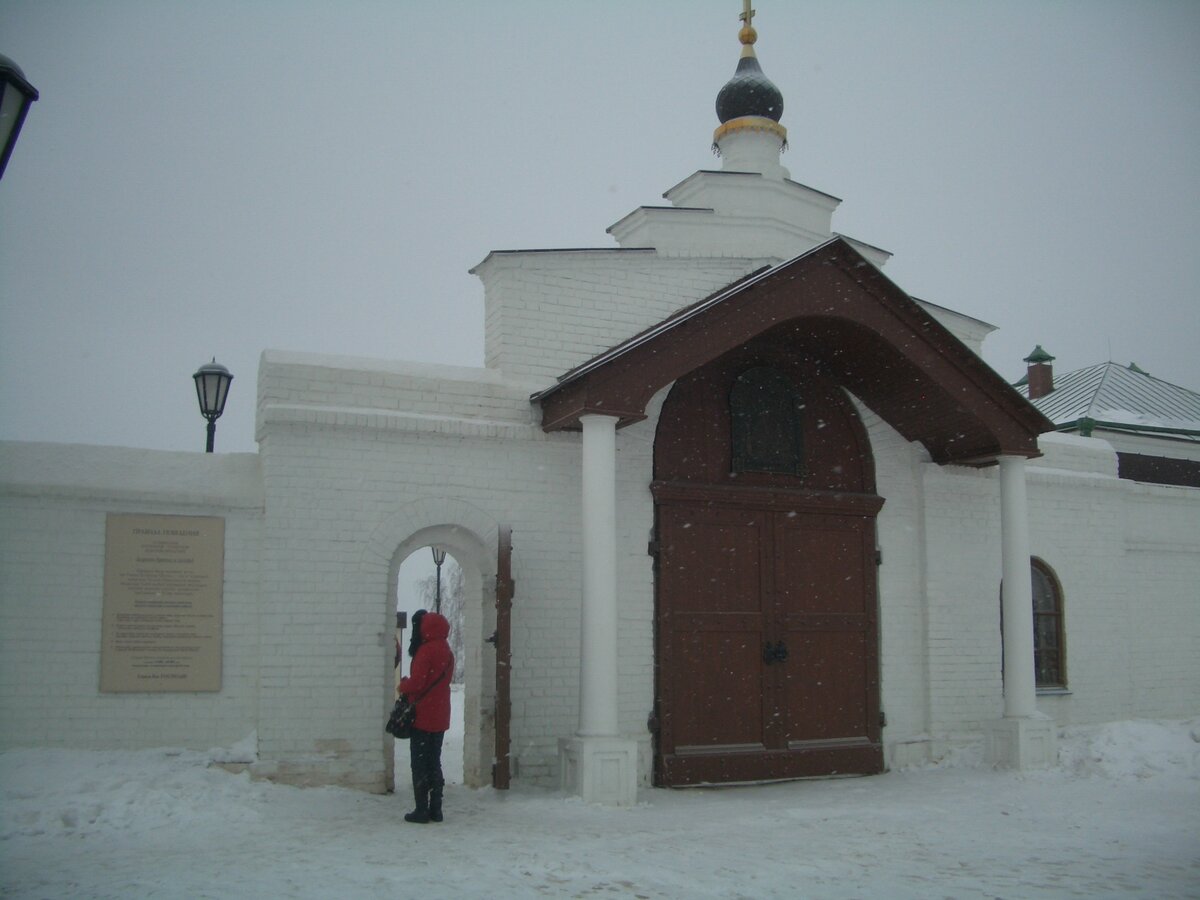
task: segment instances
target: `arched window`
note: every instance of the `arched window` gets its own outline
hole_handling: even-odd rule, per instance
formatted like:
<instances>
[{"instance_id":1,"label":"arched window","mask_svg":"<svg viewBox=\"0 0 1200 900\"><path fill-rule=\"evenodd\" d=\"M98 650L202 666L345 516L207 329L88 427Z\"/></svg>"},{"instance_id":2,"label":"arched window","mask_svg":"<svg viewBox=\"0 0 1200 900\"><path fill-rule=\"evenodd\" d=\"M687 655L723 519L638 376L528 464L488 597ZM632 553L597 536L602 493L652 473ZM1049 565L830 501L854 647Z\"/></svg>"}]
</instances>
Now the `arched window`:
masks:
<instances>
[{"instance_id":1,"label":"arched window","mask_svg":"<svg viewBox=\"0 0 1200 900\"><path fill-rule=\"evenodd\" d=\"M1035 558L1031 562L1036 686L1040 689L1066 688L1067 683L1062 590L1050 567Z\"/></svg>"},{"instance_id":2,"label":"arched window","mask_svg":"<svg viewBox=\"0 0 1200 900\"><path fill-rule=\"evenodd\" d=\"M743 372L734 383L729 397L732 431L732 472L758 472L797 475L804 475L802 399L791 380L777 370L767 367L756 367Z\"/></svg>"}]
</instances>

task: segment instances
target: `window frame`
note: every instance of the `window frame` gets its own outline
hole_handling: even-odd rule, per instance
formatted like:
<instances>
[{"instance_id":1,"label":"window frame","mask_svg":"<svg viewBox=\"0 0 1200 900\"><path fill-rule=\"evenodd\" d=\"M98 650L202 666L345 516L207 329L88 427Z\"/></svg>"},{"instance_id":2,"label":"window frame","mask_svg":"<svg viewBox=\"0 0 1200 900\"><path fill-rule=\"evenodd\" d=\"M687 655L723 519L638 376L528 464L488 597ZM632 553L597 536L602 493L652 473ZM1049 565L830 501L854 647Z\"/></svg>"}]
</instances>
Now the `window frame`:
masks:
<instances>
[{"instance_id":1,"label":"window frame","mask_svg":"<svg viewBox=\"0 0 1200 900\"><path fill-rule=\"evenodd\" d=\"M755 473L804 477L807 471L804 435L804 397L792 379L778 368L768 365L756 365L745 369L737 375L730 388L728 398L730 421L730 469L732 474ZM773 426L779 439L768 448L758 445L754 439L756 430L761 431L764 418Z\"/></svg>"},{"instance_id":2,"label":"window frame","mask_svg":"<svg viewBox=\"0 0 1200 900\"><path fill-rule=\"evenodd\" d=\"M1030 557L1035 671L1035 685L1038 692L1059 692L1068 690L1067 656L1064 599L1062 585L1052 567L1038 557ZM1043 662L1045 650L1042 637L1045 632L1041 624L1047 621L1051 623L1057 647L1050 649L1057 653L1057 663L1052 673L1053 679L1043 679ZM1049 599L1052 610L1039 610L1039 590L1043 599Z\"/></svg>"}]
</instances>

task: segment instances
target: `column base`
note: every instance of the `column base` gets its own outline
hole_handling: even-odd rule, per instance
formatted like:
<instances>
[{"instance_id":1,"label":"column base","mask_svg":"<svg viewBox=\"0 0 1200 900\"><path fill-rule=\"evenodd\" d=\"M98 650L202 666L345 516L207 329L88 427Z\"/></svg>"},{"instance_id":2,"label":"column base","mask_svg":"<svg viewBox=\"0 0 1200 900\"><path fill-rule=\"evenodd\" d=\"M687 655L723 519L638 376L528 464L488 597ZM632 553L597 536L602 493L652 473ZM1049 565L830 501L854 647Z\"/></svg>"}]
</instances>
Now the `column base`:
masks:
<instances>
[{"instance_id":1,"label":"column base","mask_svg":"<svg viewBox=\"0 0 1200 900\"><path fill-rule=\"evenodd\" d=\"M637 798L637 770L638 746L636 741L618 737L573 737L559 739L559 753L562 790L581 797L585 802L618 807L633 807Z\"/></svg>"},{"instance_id":2,"label":"column base","mask_svg":"<svg viewBox=\"0 0 1200 900\"><path fill-rule=\"evenodd\" d=\"M1031 717L1008 717L986 723L984 730L984 758L986 763L995 767L1021 770L1047 768L1057 764L1057 726L1053 719L1043 716Z\"/></svg>"}]
</instances>

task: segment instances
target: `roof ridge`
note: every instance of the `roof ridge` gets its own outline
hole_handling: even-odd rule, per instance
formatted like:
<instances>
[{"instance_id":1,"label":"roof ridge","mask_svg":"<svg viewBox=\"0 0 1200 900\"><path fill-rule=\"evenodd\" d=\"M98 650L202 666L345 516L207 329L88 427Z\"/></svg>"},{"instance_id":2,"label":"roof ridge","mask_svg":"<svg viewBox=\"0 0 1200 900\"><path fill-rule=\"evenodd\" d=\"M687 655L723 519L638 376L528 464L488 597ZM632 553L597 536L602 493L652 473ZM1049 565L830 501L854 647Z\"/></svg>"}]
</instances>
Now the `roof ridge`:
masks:
<instances>
[{"instance_id":1,"label":"roof ridge","mask_svg":"<svg viewBox=\"0 0 1200 900\"><path fill-rule=\"evenodd\" d=\"M1109 361L1100 365L1102 371L1099 383L1089 399L1086 411L1088 417L1095 418L1098 400L1104 392L1112 379L1112 367L1120 368L1116 363Z\"/></svg>"}]
</instances>

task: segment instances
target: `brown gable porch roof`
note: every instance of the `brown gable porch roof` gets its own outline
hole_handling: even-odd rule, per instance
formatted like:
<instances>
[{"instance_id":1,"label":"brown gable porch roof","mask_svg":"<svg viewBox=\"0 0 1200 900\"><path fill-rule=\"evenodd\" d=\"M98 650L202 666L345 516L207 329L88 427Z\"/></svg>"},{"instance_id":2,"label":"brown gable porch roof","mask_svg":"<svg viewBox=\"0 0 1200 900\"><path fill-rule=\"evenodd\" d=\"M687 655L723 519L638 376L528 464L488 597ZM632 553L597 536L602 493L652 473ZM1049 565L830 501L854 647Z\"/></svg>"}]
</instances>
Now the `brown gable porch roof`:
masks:
<instances>
[{"instance_id":1,"label":"brown gable porch roof","mask_svg":"<svg viewBox=\"0 0 1200 900\"><path fill-rule=\"evenodd\" d=\"M825 371L910 441L921 441L937 463L981 463L1003 454L1038 456L1037 435L1053 429L1051 423L992 369L846 241L839 236L783 264L752 274L563 375L555 385L531 398L542 407L544 431L579 428L579 417L588 414L618 416L622 425L645 418L645 406L660 388L731 350L760 338L785 341L788 348L817 360Z\"/></svg>"}]
</instances>

